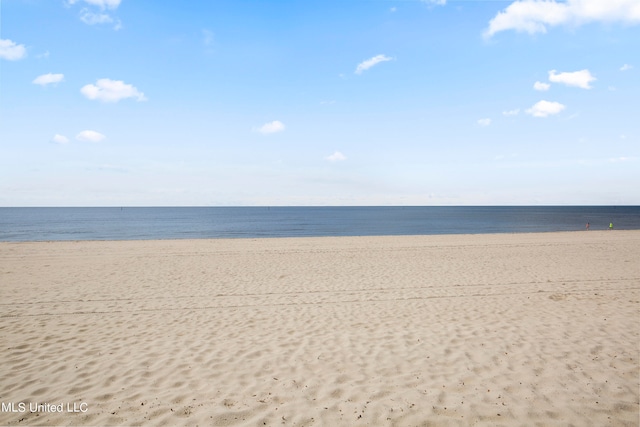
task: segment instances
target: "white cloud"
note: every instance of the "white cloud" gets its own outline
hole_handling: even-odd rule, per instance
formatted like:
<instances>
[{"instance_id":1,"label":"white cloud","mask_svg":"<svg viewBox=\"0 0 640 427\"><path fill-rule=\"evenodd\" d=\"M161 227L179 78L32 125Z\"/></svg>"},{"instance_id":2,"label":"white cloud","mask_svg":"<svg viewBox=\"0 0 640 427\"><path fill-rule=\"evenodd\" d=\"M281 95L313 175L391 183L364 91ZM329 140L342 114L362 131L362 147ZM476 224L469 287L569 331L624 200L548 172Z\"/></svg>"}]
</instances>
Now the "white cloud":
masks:
<instances>
[{"instance_id":1,"label":"white cloud","mask_svg":"<svg viewBox=\"0 0 640 427\"><path fill-rule=\"evenodd\" d=\"M536 81L533 86L534 89L538 91L546 91L550 88L550 84L542 82Z\"/></svg>"},{"instance_id":2,"label":"white cloud","mask_svg":"<svg viewBox=\"0 0 640 427\"><path fill-rule=\"evenodd\" d=\"M90 6L88 7L83 7L80 12L79 16L81 21L88 25L110 24L114 24L113 29L116 31L122 29L122 24L120 20L105 12L107 10L113 10L117 9L121 2L121 0L67 0L67 5L73 5L81 2Z\"/></svg>"},{"instance_id":3,"label":"white cloud","mask_svg":"<svg viewBox=\"0 0 640 427\"><path fill-rule=\"evenodd\" d=\"M34 84L38 84L44 86L51 84L58 83L64 80L64 75L62 74L55 74L49 73L47 74L41 75L35 78L32 82Z\"/></svg>"},{"instance_id":4,"label":"white cloud","mask_svg":"<svg viewBox=\"0 0 640 427\"><path fill-rule=\"evenodd\" d=\"M357 67L355 71L356 74L360 74L364 71L382 62L389 61L393 59L382 54L375 56L360 63Z\"/></svg>"},{"instance_id":5,"label":"white cloud","mask_svg":"<svg viewBox=\"0 0 640 427\"><path fill-rule=\"evenodd\" d=\"M519 114L520 110L521 109L517 108L513 110L504 111L501 113L505 116L514 116Z\"/></svg>"},{"instance_id":6,"label":"white cloud","mask_svg":"<svg viewBox=\"0 0 640 427\"><path fill-rule=\"evenodd\" d=\"M347 159L347 158L344 154L339 151L335 151L334 153L324 159L333 162L343 161Z\"/></svg>"},{"instance_id":7,"label":"white cloud","mask_svg":"<svg viewBox=\"0 0 640 427\"><path fill-rule=\"evenodd\" d=\"M264 134L270 134L280 132L285 130L285 125L281 122L277 120L273 121L265 124L257 130L261 133Z\"/></svg>"},{"instance_id":8,"label":"white cloud","mask_svg":"<svg viewBox=\"0 0 640 427\"><path fill-rule=\"evenodd\" d=\"M446 4L447 0L421 0L422 2L427 3L439 5L443 5L442 6Z\"/></svg>"},{"instance_id":9,"label":"white cloud","mask_svg":"<svg viewBox=\"0 0 640 427\"><path fill-rule=\"evenodd\" d=\"M526 110L527 113L535 117L546 117L550 115L557 114L564 110L567 107L561 103L542 100L535 104L529 109Z\"/></svg>"},{"instance_id":10,"label":"white cloud","mask_svg":"<svg viewBox=\"0 0 640 427\"><path fill-rule=\"evenodd\" d=\"M393 13L397 11L397 7L391 7L390 9L390 13L391 12Z\"/></svg>"},{"instance_id":11,"label":"white cloud","mask_svg":"<svg viewBox=\"0 0 640 427\"><path fill-rule=\"evenodd\" d=\"M486 127L490 125L492 121L490 118L485 118L477 120L477 123L481 126Z\"/></svg>"},{"instance_id":12,"label":"white cloud","mask_svg":"<svg viewBox=\"0 0 640 427\"><path fill-rule=\"evenodd\" d=\"M17 44L9 39L0 39L0 58L13 61L21 59L26 57L26 50L25 46L21 44Z\"/></svg>"},{"instance_id":13,"label":"white cloud","mask_svg":"<svg viewBox=\"0 0 640 427\"><path fill-rule=\"evenodd\" d=\"M624 64L620 69L620 71L626 71L630 70L634 68L633 66L628 64Z\"/></svg>"},{"instance_id":14,"label":"white cloud","mask_svg":"<svg viewBox=\"0 0 640 427\"><path fill-rule=\"evenodd\" d=\"M138 101L146 101L147 99L142 92L130 84L126 84L122 81L107 79L98 79L96 85L90 84L86 85L81 88L81 93L90 100L97 100L105 102L117 102L123 99L130 98L134 98Z\"/></svg>"},{"instance_id":15,"label":"white cloud","mask_svg":"<svg viewBox=\"0 0 640 427\"><path fill-rule=\"evenodd\" d=\"M555 70L549 71L549 81L556 83L561 83L566 85L571 86L579 87L585 89L591 89L590 83L596 80L598 80L586 69L574 72L565 72L557 74Z\"/></svg>"},{"instance_id":16,"label":"white cloud","mask_svg":"<svg viewBox=\"0 0 640 427\"><path fill-rule=\"evenodd\" d=\"M52 137L51 142L59 144L67 144L69 141L69 139L65 136L58 134L56 134Z\"/></svg>"},{"instance_id":17,"label":"white cloud","mask_svg":"<svg viewBox=\"0 0 640 427\"><path fill-rule=\"evenodd\" d=\"M107 137L106 136L98 132L90 130L85 130L76 135L76 140L86 142L99 142L105 139Z\"/></svg>"},{"instance_id":18,"label":"white cloud","mask_svg":"<svg viewBox=\"0 0 640 427\"><path fill-rule=\"evenodd\" d=\"M93 13L86 9L83 9L80 14L80 19L86 24L91 25L111 23L114 21L108 14L102 13Z\"/></svg>"},{"instance_id":19,"label":"white cloud","mask_svg":"<svg viewBox=\"0 0 640 427\"><path fill-rule=\"evenodd\" d=\"M621 22L629 24L635 24L640 23L640 2L636 0L568 0L564 2L558 2L554 0L518 0L509 5L506 9L500 12L489 22L489 27L484 31L484 36L488 38L501 31L510 30L532 34L537 33L546 33L548 27L563 25L577 26L591 22Z\"/></svg>"},{"instance_id":20,"label":"white cloud","mask_svg":"<svg viewBox=\"0 0 640 427\"><path fill-rule=\"evenodd\" d=\"M104 10L105 9L116 9L122 1L120 0L68 0L68 4L72 5L79 2L79 1L83 1L88 4L99 7Z\"/></svg>"}]
</instances>

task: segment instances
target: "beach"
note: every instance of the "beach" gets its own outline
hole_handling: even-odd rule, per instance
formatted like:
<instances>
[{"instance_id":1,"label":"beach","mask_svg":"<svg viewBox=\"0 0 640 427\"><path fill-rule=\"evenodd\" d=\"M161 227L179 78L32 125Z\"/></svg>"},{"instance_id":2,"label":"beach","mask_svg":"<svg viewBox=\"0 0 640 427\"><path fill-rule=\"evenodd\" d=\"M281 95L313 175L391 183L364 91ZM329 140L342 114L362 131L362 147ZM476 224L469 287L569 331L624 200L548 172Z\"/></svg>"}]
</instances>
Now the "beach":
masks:
<instances>
[{"instance_id":1,"label":"beach","mask_svg":"<svg viewBox=\"0 0 640 427\"><path fill-rule=\"evenodd\" d=\"M411 236L0 243L0 305L0 425L176 425L473 426L639 426L640 415L640 231L613 230L547 233Z\"/></svg>"}]
</instances>

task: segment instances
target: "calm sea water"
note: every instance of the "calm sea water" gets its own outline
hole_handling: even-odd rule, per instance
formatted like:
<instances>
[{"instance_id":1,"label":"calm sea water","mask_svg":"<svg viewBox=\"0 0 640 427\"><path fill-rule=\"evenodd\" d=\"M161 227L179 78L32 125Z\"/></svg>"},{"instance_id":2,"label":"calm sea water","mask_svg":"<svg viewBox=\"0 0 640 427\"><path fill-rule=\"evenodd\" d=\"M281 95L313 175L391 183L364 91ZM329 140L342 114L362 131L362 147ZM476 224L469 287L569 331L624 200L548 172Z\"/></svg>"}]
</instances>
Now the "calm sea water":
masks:
<instances>
[{"instance_id":1,"label":"calm sea water","mask_svg":"<svg viewBox=\"0 0 640 427\"><path fill-rule=\"evenodd\" d=\"M640 229L640 206L609 207L605 206L545 206L541 207L265 207L190 207L86 208L0 208L0 241L95 240L125 240L158 239L270 237L317 236L410 235L497 233L565 231L584 230L588 221L592 230L606 229L612 221L616 229Z\"/></svg>"}]
</instances>

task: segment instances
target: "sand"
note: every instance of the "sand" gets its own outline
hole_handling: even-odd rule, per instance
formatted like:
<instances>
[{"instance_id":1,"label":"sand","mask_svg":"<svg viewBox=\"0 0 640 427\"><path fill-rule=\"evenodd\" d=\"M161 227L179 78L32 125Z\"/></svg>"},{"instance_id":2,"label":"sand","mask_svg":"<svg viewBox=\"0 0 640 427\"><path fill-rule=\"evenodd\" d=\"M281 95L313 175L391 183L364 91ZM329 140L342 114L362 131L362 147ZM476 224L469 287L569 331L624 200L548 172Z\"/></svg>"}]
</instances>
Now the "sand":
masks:
<instances>
[{"instance_id":1,"label":"sand","mask_svg":"<svg viewBox=\"0 0 640 427\"><path fill-rule=\"evenodd\" d=\"M567 233L432 236L13 243L0 243L0 425L171 425L464 426L637 426L640 422L640 231L587 231Z\"/></svg>"}]
</instances>

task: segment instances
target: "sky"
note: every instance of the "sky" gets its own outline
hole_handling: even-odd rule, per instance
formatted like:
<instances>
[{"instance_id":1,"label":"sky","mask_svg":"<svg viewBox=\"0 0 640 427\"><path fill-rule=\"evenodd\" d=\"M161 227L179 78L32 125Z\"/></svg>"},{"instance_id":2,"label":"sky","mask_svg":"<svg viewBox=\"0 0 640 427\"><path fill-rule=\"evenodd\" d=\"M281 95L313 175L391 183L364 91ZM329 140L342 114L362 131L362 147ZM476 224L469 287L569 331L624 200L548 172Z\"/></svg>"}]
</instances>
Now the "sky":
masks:
<instances>
[{"instance_id":1,"label":"sky","mask_svg":"<svg viewBox=\"0 0 640 427\"><path fill-rule=\"evenodd\" d=\"M639 205L640 201L640 4L639 0L490 0L215 0L199 2L122 0L2 0L0 4L0 206L169 206L392 205Z\"/></svg>"}]
</instances>

